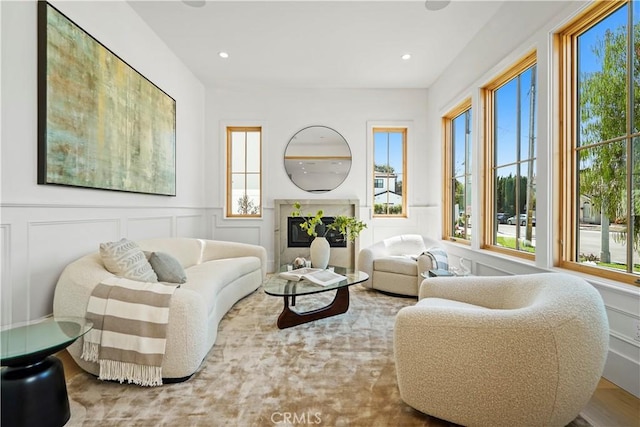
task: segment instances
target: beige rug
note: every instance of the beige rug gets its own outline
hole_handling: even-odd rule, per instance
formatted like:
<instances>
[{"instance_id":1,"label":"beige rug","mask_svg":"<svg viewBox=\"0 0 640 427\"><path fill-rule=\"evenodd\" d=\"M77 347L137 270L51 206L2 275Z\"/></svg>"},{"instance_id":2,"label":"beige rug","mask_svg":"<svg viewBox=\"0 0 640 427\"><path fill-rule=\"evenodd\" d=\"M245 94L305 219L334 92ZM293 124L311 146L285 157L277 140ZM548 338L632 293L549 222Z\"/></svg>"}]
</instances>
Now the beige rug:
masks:
<instances>
[{"instance_id":1,"label":"beige rug","mask_svg":"<svg viewBox=\"0 0 640 427\"><path fill-rule=\"evenodd\" d=\"M68 382L72 416L67 426L287 426L308 425L331 426L449 426L453 424L422 414L403 403L397 389L392 347L394 316L402 306L414 304L415 300L388 296L353 285L351 289L351 304L348 313L280 331L274 324L283 305L280 298L268 296L260 289L237 303L221 322L217 341L198 371L186 382L149 388L100 381L86 373L78 374ZM297 309L305 311L327 303L332 293L299 298ZM570 424L574 427L590 426L580 417Z\"/></svg>"}]
</instances>

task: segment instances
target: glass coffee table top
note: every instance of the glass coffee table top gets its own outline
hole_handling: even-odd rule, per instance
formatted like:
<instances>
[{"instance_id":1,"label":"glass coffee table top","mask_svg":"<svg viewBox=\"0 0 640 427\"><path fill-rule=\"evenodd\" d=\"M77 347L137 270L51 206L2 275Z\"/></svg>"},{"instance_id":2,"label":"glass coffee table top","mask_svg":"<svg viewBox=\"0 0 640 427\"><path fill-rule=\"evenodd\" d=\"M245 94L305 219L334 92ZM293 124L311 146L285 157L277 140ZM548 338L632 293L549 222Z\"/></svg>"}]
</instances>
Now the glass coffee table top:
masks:
<instances>
[{"instance_id":1,"label":"glass coffee table top","mask_svg":"<svg viewBox=\"0 0 640 427\"><path fill-rule=\"evenodd\" d=\"M339 282L327 285L319 285L305 279L294 281L283 278L276 274L268 278L263 287L266 294L274 296L283 297L284 307L277 321L278 328L283 329L344 313L349 309L349 286L366 281L369 277L366 273L356 270L339 267L335 267L334 272L342 275L346 278ZM332 291L336 291L333 301L327 306L306 312L298 312L292 309L296 303L296 297ZM287 271L285 265L280 271Z\"/></svg>"},{"instance_id":2,"label":"glass coffee table top","mask_svg":"<svg viewBox=\"0 0 640 427\"><path fill-rule=\"evenodd\" d=\"M274 296L296 296L307 295L329 291L349 286L366 281L369 275L361 271L339 267L334 267L334 272L341 275L345 275L346 279L340 282L324 286L312 282L308 280L303 279L299 281L294 281L279 277L277 273L268 279L263 285L265 293ZM282 272L287 271L284 265L280 271Z\"/></svg>"},{"instance_id":3,"label":"glass coffee table top","mask_svg":"<svg viewBox=\"0 0 640 427\"><path fill-rule=\"evenodd\" d=\"M56 317L37 322L15 327L0 331L0 361L2 366L10 366L14 364L23 364L30 360L40 360L47 356L65 348L87 332L93 327L92 323L84 318L68 317Z\"/></svg>"}]
</instances>

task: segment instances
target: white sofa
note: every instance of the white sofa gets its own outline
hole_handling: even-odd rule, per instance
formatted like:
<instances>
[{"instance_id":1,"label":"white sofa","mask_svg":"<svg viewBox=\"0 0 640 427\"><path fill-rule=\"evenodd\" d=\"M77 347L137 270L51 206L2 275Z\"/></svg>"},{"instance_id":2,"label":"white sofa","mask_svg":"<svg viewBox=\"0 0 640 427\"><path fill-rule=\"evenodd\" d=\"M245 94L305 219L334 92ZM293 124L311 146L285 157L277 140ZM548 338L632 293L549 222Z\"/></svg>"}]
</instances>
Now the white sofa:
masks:
<instances>
[{"instance_id":1,"label":"white sofa","mask_svg":"<svg viewBox=\"0 0 640 427\"><path fill-rule=\"evenodd\" d=\"M458 424L469 426L564 426L571 422L588 402L600 379L608 352L609 332L607 316L601 296L595 288L581 278L561 273L541 273L515 276L428 278L421 284L418 304L400 310L396 318L394 337L394 350L398 383L401 398L409 405L422 412Z\"/></svg>"},{"instance_id":2,"label":"white sofa","mask_svg":"<svg viewBox=\"0 0 640 427\"><path fill-rule=\"evenodd\" d=\"M406 234L392 237L377 242L370 246L360 250L358 258L358 270L368 273L369 279L362 283L363 286L389 293L410 296L417 296L420 284L424 279L420 274L434 268L430 257L422 255L425 250L439 245L436 240L416 234Z\"/></svg>"},{"instance_id":3,"label":"white sofa","mask_svg":"<svg viewBox=\"0 0 640 427\"><path fill-rule=\"evenodd\" d=\"M218 325L223 316L236 302L259 288L266 276L266 250L260 246L240 243L188 238L168 238L140 241L136 242L143 251L165 252L178 260L185 270L188 279L174 293L170 303L166 347L162 369L163 377L166 381L187 379L196 371L216 340ZM97 250L69 264L62 273L55 288L54 301L54 315L84 317L90 295L96 285L113 274L105 269L100 254ZM95 375L99 374L99 364L81 360L81 339L67 349L81 368Z\"/></svg>"}]
</instances>

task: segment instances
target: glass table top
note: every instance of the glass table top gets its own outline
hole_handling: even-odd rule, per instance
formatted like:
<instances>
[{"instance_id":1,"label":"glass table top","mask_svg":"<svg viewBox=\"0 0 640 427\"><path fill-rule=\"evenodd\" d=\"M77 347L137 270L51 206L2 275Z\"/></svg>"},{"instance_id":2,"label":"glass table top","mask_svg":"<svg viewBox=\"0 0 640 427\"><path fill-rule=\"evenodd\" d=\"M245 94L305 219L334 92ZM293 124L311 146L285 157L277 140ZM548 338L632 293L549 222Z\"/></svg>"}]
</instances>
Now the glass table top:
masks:
<instances>
[{"instance_id":1,"label":"glass table top","mask_svg":"<svg viewBox=\"0 0 640 427\"><path fill-rule=\"evenodd\" d=\"M306 295L334 290L366 281L369 277L366 273L357 270L340 267L334 267L334 272L345 276L346 277L343 281L325 286L313 283L305 279L298 281L294 281L279 277L277 273L270 277L264 282L263 286L265 293L275 296L293 296ZM286 266L283 266L280 271L286 271Z\"/></svg>"},{"instance_id":2,"label":"glass table top","mask_svg":"<svg viewBox=\"0 0 640 427\"><path fill-rule=\"evenodd\" d=\"M23 363L32 359L37 360L65 348L87 332L93 327L92 323L84 318L68 317L56 317L20 326L13 327L0 331L0 359L2 366L8 366L17 363Z\"/></svg>"}]
</instances>

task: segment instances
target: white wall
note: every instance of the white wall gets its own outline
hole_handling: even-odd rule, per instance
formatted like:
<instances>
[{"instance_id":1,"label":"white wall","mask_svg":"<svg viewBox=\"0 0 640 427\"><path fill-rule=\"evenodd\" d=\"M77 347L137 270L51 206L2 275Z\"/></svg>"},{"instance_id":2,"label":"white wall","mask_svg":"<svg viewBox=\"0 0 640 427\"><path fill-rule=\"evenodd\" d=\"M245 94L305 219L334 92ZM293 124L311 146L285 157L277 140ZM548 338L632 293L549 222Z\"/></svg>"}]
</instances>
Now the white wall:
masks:
<instances>
[{"instance_id":1,"label":"white wall","mask_svg":"<svg viewBox=\"0 0 640 427\"><path fill-rule=\"evenodd\" d=\"M393 234L416 232L435 237L441 235L442 160L441 116L461 100L471 95L474 103L476 139L481 137L478 88L531 49L538 49L539 108L538 181L538 253L534 264L480 250L477 242L471 247L448 244L452 258L463 256L473 260L475 272L483 274L526 273L552 269L551 238L541 240L540 236L553 236L553 184L550 178L557 151L550 136L555 112L549 109L551 89L550 32L582 7L579 2L509 2L490 25L482 30L432 88L425 90L346 90L210 89L206 91L200 83L124 2L52 2L60 10L174 98L177 103L177 198L37 185L36 1L0 2L1 42L0 94L1 195L0 228L0 325L41 317L51 312L53 287L62 268L71 260L96 248L99 242L126 236L135 239L160 236L212 237L264 245L273 263L273 199L360 199L360 216L369 223L359 242L362 247ZM287 179L282 158L288 140L298 129L315 124L330 126L347 138L353 154L353 166L347 180L335 190L321 195L306 194ZM264 217L259 220L228 220L224 218L224 128L228 125L263 125L264 173ZM371 220L371 127L402 124L409 128L408 185L409 215L407 219ZM611 350L604 376L639 396L640 347L634 339L633 321L640 319L640 297L638 288L591 279L604 297L611 326ZM477 169L474 178L474 212L479 212L481 180ZM474 165L481 164L480 150L475 149Z\"/></svg>"},{"instance_id":2,"label":"white wall","mask_svg":"<svg viewBox=\"0 0 640 427\"><path fill-rule=\"evenodd\" d=\"M500 255L480 249L479 239L474 240L472 247L451 243L446 246L453 259L463 257L472 260L475 274L492 275L527 273L554 270L552 249L553 237L558 235L555 219L560 208L554 202L554 192L558 184L554 179L557 168L558 150L553 127L558 125L554 118L558 116L554 106L558 104L553 94L553 75L556 65L552 60L552 32L578 12L585 5L580 2L513 2L504 6L489 26L484 28L470 43L465 50L430 89L427 116L428 140L441 141L440 129L441 117L466 97L472 97L474 121L473 165L481 165L484 161L479 144L482 139L482 113L479 88L535 48L538 54L538 87L537 204L537 246L535 263ZM586 277L600 292L604 299L610 324L610 350L604 376L635 395L640 397L640 343L635 338L635 321L640 320L640 290L635 286ZM481 217L482 177L480 167L473 171L474 217ZM441 144L435 144L437 151L432 158L441 159ZM441 174L441 162L430 162L431 166Z\"/></svg>"},{"instance_id":3,"label":"white wall","mask_svg":"<svg viewBox=\"0 0 640 427\"><path fill-rule=\"evenodd\" d=\"M204 87L125 2L93 2L53 1L53 5L176 100L177 140L177 197L169 197L55 186L37 185L37 5L35 1L15 2L0 2L1 36L1 208L0 217L1 284L0 323L4 325L44 316L51 313L53 288L64 265L83 254L97 249L99 242L118 239L125 236L137 239L162 236L184 236L205 237L209 234L204 195Z\"/></svg>"},{"instance_id":4,"label":"white wall","mask_svg":"<svg viewBox=\"0 0 640 427\"><path fill-rule=\"evenodd\" d=\"M428 139L426 124L427 91L419 89L411 90L339 90L265 89L209 89L207 93L207 161L208 205L215 212L214 237L221 239L240 237L268 248L270 263L274 260L273 219L273 199L358 199L360 203L360 216L370 227L362 233L359 242L361 247L391 235L418 230L435 237L438 231L435 226L439 217L440 196L432 187L437 187L440 177L434 169L426 166L434 145ZM288 141L298 130L311 125L323 125L333 128L345 137L351 149L353 161L349 175L337 189L323 194L308 193L300 189L289 180L285 170L283 157ZM233 125L259 125L263 127L263 216L262 220L224 219L225 189L225 128ZM373 190L372 151L372 126L399 125L408 127L408 219L371 220ZM270 264L271 272L276 267Z\"/></svg>"}]
</instances>

